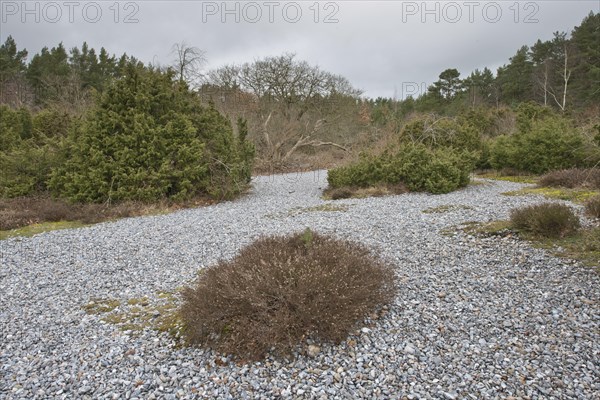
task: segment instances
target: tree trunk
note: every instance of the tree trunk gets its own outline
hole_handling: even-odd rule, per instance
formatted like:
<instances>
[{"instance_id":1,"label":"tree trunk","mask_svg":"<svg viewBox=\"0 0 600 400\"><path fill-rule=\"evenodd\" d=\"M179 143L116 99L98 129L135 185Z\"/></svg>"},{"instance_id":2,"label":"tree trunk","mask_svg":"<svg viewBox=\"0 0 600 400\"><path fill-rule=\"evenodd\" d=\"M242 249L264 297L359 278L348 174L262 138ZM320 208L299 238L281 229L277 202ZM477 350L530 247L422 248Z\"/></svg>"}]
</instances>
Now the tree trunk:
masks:
<instances>
[{"instance_id":1,"label":"tree trunk","mask_svg":"<svg viewBox=\"0 0 600 400\"><path fill-rule=\"evenodd\" d=\"M568 54L567 47L565 44L564 50L565 54L564 61L564 68L563 72L564 86L563 95L562 106L561 108L564 113L566 106L566 101L568 84L569 78L570 80L571 71L568 71Z\"/></svg>"}]
</instances>

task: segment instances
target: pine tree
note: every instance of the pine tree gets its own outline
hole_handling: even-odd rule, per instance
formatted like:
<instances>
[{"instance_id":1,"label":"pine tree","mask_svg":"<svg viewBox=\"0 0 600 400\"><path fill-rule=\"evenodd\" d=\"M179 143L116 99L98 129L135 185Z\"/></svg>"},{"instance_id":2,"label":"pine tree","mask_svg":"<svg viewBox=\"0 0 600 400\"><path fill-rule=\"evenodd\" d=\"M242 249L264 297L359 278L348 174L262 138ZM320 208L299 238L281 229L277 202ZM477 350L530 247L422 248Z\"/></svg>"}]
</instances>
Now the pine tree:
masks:
<instances>
[{"instance_id":1,"label":"pine tree","mask_svg":"<svg viewBox=\"0 0 600 400\"><path fill-rule=\"evenodd\" d=\"M171 72L165 73L130 63L124 67L123 77L109 86L78 128L73 130L67 151L70 155L65 165L53 172L50 182L51 189L59 195L77 201L107 202L126 200L152 201L160 198L185 199L200 194L206 194L217 197L228 197L240 192L246 182L240 174L249 170L252 161L243 156L228 120L212 108L203 108L185 84L176 83Z\"/></svg>"},{"instance_id":2,"label":"pine tree","mask_svg":"<svg viewBox=\"0 0 600 400\"><path fill-rule=\"evenodd\" d=\"M575 49L574 53L573 83L572 85L574 96L578 104L588 105L600 103L600 13L590 13L582 22L580 25L573 30L571 40Z\"/></svg>"},{"instance_id":3,"label":"pine tree","mask_svg":"<svg viewBox=\"0 0 600 400\"><path fill-rule=\"evenodd\" d=\"M5 43L0 46L0 83L26 72L26 59L28 54L27 49L17 50L17 45L13 38L9 35L6 40Z\"/></svg>"},{"instance_id":4,"label":"pine tree","mask_svg":"<svg viewBox=\"0 0 600 400\"><path fill-rule=\"evenodd\" d=\"M24 103L27 91L27 87L25 83L24 76L26 69L26 60L28 53L26 49L18 50L15 42L12 36L8 36L4 44L0 45L0 103L7 104L12 104L18 107Z\"/></svg>"},{"instance_id":5,"label":"pine tree","mask_svg":"<svg viewBox=\"0 0 600 400\"><path fill-rule=\"evenodd\" d=\"M38 103L43 103L60 98L64 93L64 89L69 78L71 71L69 63L69 58L63 44L59 43L58 47L54 47L50 50L45 46L39 54L34 55L29 65L26 76L30 84L34 89L36 93L36 99Z\"/></svg>"},{"instance_id":6,"label":"pine tree","mask_svg":"<svg viewBox=\"0 0 600 400\"><path fill-rule=\"evenodd\" d=\"M510 58L510 63L498 69L497 76L498 86L499 84L501 98L503 102L508 104L526 101L532 99L532 90L533 84L532 80L533 64L530 58L528 46L522 46L513 57Z\"/></svg>"},{"instance_id":7,"label":"pine tree","mask_svg":"<svg viewBox=\"0 0 600 400\"><path fill-rule=\"evenodd\" d=\"M472 72L470 76L463 81L463 85L468 91L470 105L473 107L480 105L491 105L495 104L497 100L495 91L494 82L495 79L491 70L486 67L482 71L476 70Z\"/></svg>"}]
</instances>

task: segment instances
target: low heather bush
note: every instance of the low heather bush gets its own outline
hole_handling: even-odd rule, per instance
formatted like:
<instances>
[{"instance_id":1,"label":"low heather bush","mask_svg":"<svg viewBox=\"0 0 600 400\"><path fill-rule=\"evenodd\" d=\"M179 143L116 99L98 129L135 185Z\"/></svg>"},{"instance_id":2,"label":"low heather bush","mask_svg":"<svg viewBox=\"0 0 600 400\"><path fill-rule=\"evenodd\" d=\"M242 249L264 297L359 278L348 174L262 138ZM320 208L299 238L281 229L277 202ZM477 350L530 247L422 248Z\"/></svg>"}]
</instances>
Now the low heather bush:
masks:
<instances>
[{"instance_id":1,"label":"low heather bush","mask_svg":"<svg viewBox=\"0 0 600 400\"><path fill-rule=\"evenodd\" d=\"M390 184L380 184L370 187L364 188L349 186L345 186L337 188L328 188L322 193L333 200L352 198L375 197L381 197L391 195L400 195L408 192L406 186L400 183L394 185Z\"/></svg>"},{"instance_id":2,"label":"low heather bush","mask_svg":"<svg viewBox=\"0 0 600 400\"><path fill-rule=\"evenodd\" d=\"M338 188L335 188L328 191L327 192L328 196L333 200L335 200L351 198L356 190L358 190L356 188L346 187L342 187Z\"/></svg>"},{"instance_id":3,"label":"low heather bush","mask_svg":"<svg viewBox=\"0 0 600 400\"><path fill-rule=\"evenodd\" d=\"M145 214L146 209L151 207L138 202L126 202L109 206L98 204L72 204L60 199L40 196L36 197L23 197L8 199L0 199L0 230L11 230L38 223L65 221L79 221L86 224L96 223L110 219L130 217ZM168 207L165 202L164 208Z\"/></svg>"},{"instance_id":4,"label":"low heather bush","mask_svg":"<svg viewBox=\"0 0 600 400\"><path fill-rule=\"evenodd\" d=\"M580 220L570 207L562 204L554 203L544 203L515 209L511 211L510 220L513 228L539 236L553 238L567 236L576 232L580 227Z\"/></svg>"},{"instance_id":5,"label":"low heather bush","mask_svg":"<svg viewBox=\"0 0 600 400\"><path fill-rule=\"evenodd\" d=\"M20 197L12 199L0 199L0 230L8 230L22 227L31 224L43 222L55 222L68 219L73 213L70 206L63 201L42 197Z\"/></svg>"},{"instance_id":6,"label":"low heather bush","mask_svg":"<svg viewBox=\"0 0 600 400\"><path fill-rule=\"evenodd\" d=\"M585 231L584 230L583 245L583 250L589 252L595 252L596 254L600 253L600 227L594 227Z\"/></svg>"},{"instance_id":7,"label":"low heather bush","mask_svg":"<svg viewBox=\"0 0 600 400\"><path fill-rule=\"evenodd\" d=\"M573 188L586 187L596 189L600 189L600 169L596 168L581 169L575 168L568 169L549 172L540 178L539 183L540 186Z\"/></svg>"},{"instance_id":8,"label":"low heather bush","mask_svg":"<svg viewBox=\"0 0 600 400\"><path fill-rule=\"evenodd\" d=\"M600 195L597 195L588 200L585 204L585 208L586 214L592 217L596 218L600 218Z\"/></svg>"},{"instance_id":9,"label":"low heather bush","mask_svg":"<svg viewBox=\"0 0 600 400\"><path fill-rule=\"evenodd\" d=\"M307 230L303 233L281 237L264 237L245 248L232 261L223 261L201 272L196 285L183 291L183 302L180 312L184 325L184 336L188 343L206 345L224 353L233 355L241 359L258 359L270 352L281 355L287 355L308 336L314 340L340 342L346 337L355 324L379 306L392 300L395 292L394 275L392 268L374 257L368 249L361 245L335 239Z\"/></svg>"}]
</instances>

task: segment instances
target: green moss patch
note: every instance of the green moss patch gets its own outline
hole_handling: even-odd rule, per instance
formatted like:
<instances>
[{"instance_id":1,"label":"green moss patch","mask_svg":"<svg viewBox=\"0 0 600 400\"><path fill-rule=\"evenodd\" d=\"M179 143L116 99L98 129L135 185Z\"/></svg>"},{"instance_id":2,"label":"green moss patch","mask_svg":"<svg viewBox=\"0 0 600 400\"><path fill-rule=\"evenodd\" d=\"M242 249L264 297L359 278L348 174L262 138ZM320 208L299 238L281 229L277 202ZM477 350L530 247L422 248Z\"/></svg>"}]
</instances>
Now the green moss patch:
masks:
<instances>
[{"instance_id":1,"label":"green moss patch","mask_svg":"<svg viewBox=\"0 0 600 400\"><path fill-rule=\"evenodd\" d=\"M503 236L515 234L515 232L510 229L510 222L508 221L499 220L499 221L484 222L472 221L465 222L459 225L450 227L442 230L441 234L445 236L452 236L460 232L463 232L471 235L488 237L493 236Z\"/></svg>"},{"instance_id":2,"label":"green moss patch","mask_svg":"<svg viewBox=\"0 0 600 400\"><path fill-rule=\"evenodd\" d=\"M432 207L422 210L422 213L429 214L434 214L451 212L461 210L472 210L473 208L469 206L463 205L441 205L436 207Z\"/></svg>"},{"instance_id":3,"label":"green moss patch","mask_svg":"<svg viewBox=\"0 0 600 400\"><path fill-rule=\"evenodd\" d=\"M30 237L42 233L55 230L70 229L78 228L88 226L88 225L78 221L60 221L58 222L48 222L30 225L25 227L10 230L0 231L0 240L3 240L14 237Z\"/></svg>"},{"instance_id":4,"label":"green moss patch","mask_svg":"<svg viewBox=\"0 0 600 400\"><path fill-rule=\"evenodd\" d=\"M600 227L596 227L588 229L581 230L578 234L568 237L557 239L546 239L530 240L535 247L547 249L555 255L560 257L577 260L590 267L595 267L598 272L600 272Z\"/></svg>"},{"instance_id":5,"label":"green moss patch","mask_svg":"<svg viewBox=\"0 0 600 400\"><path fill-rule=\"evenodd\" d=\"M298 213L321 212L343 212L348 211L349 207L348 205L336 205L327 203L322 205L312 207L304 208L297 208Z\"/></svg>"},{"instance_id":6,"label":"green moss patch","mask_svg":"<svg viewBox=\"0 0 600 400\"><path fill-rule=\"evenodd\" d=\"M480 174L477 175L478 178L506 181L517 183L534 184L538 182L539 176L535 175L504 175L497 173L491 172Z\"/></svg>"},{"instance_id":7,"label":"green moss patch","mask_svg":"<svg viewBox=\"0 0 600 400\"><path fill-rule=\"evenodd\" d=\"M490 185L490 183L482 179L471 179L471 181L468 186L486 186Z\"/></svg>"},{"instance_id":8,"label":"green moss patch","mask_svg":"<svg viewBox=\"0 0 600 400\"><path fill-rule=\"evenodd\" d=\"M351 205L343 204L336 204L326 203L321 205L310 207L295 207L291 209L286 212L267 215L269 216L266 217L275 218L283 216L287 217L295 216L307 213L320 212L344 212L348 211Z\"/></svg>"},{"instance_id":9,"label":"green moss patch","mask_svg":"<svg viewBox=\"0 0 600 400\"><path fill-rule=\"evenodd\" d=\"M442 231L442 235L451 236L460 231L476 236L488 237L495 236L516 236L529 242L533 247L546 249L554 255L558 257L580 261L584 265L595 268L600 273L600 226L584 229L573 235L561 238L546 238L529 234L512 229L510 221L504 220L498 220L485 223L472 221Z\"/></svg>"},{"instance_id":10,"label":"green moss patch","mask_svg":"<svg viewBox=\"0 0 600 400\"><path fill-rule=\"evenodd\" d=\"M596 195L600 194L600 191L580 188L573 189L565 188L543 187L537 187L533 188L525 188L518 190L501 193L504 195L513 196L540 195L550 199L555 199L571 201L578 204L582 204Z\"/></svg>"},{"instance_id":11,"label":"green moss patch","mask_svg":"<svg viewBox=\"0 0 600 400\"><path fill-rule=\"evenodd\" d=\"M91 299L90 302L83 306L83 308L88 314L95 315L107 313L112 311L116 309L121 304L119 300L113 299Z\"/></svg>"},{"instance_id":12,"label":"green moss patch","mask_svg":"<svg viewBox=\"0 0 600 400\"><path fill-rule=\"evenodd\" d=\"M121 302L115 299L94 299L82 307L89 314L101 316L101 320L105 322L116 326L121 330L132 334L148 329L167 333L179 342L181 334L182 325L178 310L179 303L177 294L172 292L160 292L152 298L145 296L137 298L131 298Z\"/></svg>"}]
</instances>

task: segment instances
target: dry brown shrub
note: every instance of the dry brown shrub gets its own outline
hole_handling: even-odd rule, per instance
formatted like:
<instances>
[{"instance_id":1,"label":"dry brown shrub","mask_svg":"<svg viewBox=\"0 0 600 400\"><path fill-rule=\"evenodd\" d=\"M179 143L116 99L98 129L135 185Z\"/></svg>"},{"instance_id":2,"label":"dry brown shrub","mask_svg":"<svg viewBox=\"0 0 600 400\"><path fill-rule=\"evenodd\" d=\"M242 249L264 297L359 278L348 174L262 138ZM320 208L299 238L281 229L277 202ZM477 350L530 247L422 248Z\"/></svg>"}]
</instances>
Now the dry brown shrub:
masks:
<instances>
[{"instance_id":1,"label":"dry brown shrub","mask_svg":"<svg viewBox=\"0 0 600 400\"><path fill-rule=\"evenodd\" d=\"M398 183L394 185L387 185L387 189L388 189L390 193L397 195L403 194L409 192L408 188L402 183Z\"/></svg>"},{"instance_id":2,"label":"dry brown shrub","mask_svg":"<svg viewBox=\"0 0 600 400\"><path fill-rule=\"evenodd\" d=\"M25 197L9 199L0 199L0 230L11 230L38 223L64 221L79 221L85 224L91 224L115 219L160 213L185 208L204 206L216 203L208 198L199 197L185 202L173 203L166 200L150 204L132 201L109 205L103 204L72 204L62 200L41 195L36 197Z\"/></svg>"},{"instance_id":3,"label":"dry brown shrub","mask_svg":"<svg viewBox=\"0 0 600 400\"><path fill-rule=\"evenodd\" d=\"M518 176L525 176L530 175L530 173L522 171L519 170L511 167L505 167L498 171L498 175L503 177Z\"/></svg>"},{"instance_id":4,"label":"dry brown shrub","mask_svg":"<svg viewBox=\"0 0 600 400\"><path fill-rule=\"evenodd\" d=\"M329 197L333 200L345 199L350 198L355 194L356 188L344 187L340 187L342 188L334 188L326 189L324 192L325 195Z\"/></svg>"},{"instance_id":5,"label":"dry brown shrub","mask_svg":"<svg viewBox=\"0 0 600 400\"><path fill-rule=\"evenodd\" d=\"M23 198L4 199L0 200L0 230L8 230L46 221L53 222L64 220L69 216L71 212L69 207L66 203L46 197L21 197Z\"/></svg>"},{"instance_id":6,"label":"dry brown shrub","mask_svg":"<svg viewBox=\"0 0 600 400\"><path fill-rule=\"evenodd\" d=\"M584 187L596 189L600 189L600 169L596 168L583 169L573 168L574 169L569 169L554 171L548 173L540 178L539 182L539 186L554 187L577 188Z\"/></svg>"},{"instance_id":7,"label":"dry brown shrub","mask_svg":"<svg viewBox=\"0 0 600 400\"><path fill-rule=\"evenodd\" d=\"M600 195L597 195L588 200L585 204L585 208L586 214L592 217L596 218L600 218Z\"/></svg>"},{"instance_id":8,"label":"dry brown shrub","mask_svg":"<svg viewBox=\"0 0 600 400\"><path fill-rule=\"evenodd\" d=\"M279 355L287 355L307 337L320 342L341 342L360 320L379 306L392 300L395 292L394 273L391 267L372 255L364 246L320 235L307 230L303 233L280 237L264 237L245 248L232 261L223 261L203 271L194 286L183 291L184 302L180 311L185 326L184 335L189 343L206 345L226 354L231 354L241 359L260 359L270 352Z\"/></svg>"},{"instance_id":9,"label":"dry brown shrub","mask_svg":"<svg viewBox=\"0 0 600 400\"><path fill-rule=\"evenodd\" d=\"M365 188L363 188L352 186L345 186L337 188L333 188L329 187L323 191L323 195L327 198L334 200L353 198L380 197L392 195L398 195L410 192L403 183L398 183L396 184L383 184Z\"/></svg>"}]
</instances>

